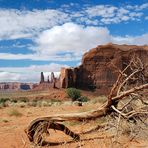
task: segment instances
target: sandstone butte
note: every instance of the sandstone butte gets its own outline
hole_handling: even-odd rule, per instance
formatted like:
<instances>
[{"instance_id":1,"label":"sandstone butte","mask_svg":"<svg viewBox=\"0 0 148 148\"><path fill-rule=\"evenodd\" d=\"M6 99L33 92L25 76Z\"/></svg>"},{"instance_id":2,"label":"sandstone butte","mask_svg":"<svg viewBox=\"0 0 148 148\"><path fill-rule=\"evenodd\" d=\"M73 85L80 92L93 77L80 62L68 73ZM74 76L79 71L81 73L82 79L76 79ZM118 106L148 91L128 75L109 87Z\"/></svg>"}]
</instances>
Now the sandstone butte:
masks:
<instances>
[{"instance_id":1,"label":"sandstone butte","mask_svg":"<svg viewBox=\"0 0 148 148\"><path fill-rule=\"evenodd\" d=\"M83 55L81 65L77 67L71 68L62 68L61 70L60 83L60 87L64 88L73 87L89 90L97 90L100 95L102 94L106 94L108 93L115 82L116 81L119 74L119 69L122 70L127 66L133 57L137 57L142 61L143 65L145 68L144 73L145 79L148 83L148 46L146 45L142 46L130 45L122 45L112 44L110 43L106 45L100 45L95 48L94 48L87 52Z\"/></svg>"}]
</instances>

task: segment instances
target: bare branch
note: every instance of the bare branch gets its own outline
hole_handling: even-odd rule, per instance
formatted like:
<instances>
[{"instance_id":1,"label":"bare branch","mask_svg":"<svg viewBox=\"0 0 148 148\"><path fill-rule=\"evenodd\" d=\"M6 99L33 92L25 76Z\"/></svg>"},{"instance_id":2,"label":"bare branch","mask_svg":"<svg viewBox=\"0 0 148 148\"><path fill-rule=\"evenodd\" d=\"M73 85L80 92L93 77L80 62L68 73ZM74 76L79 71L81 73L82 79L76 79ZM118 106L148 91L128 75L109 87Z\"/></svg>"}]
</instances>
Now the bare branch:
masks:
<instances>
[{"instance_id":1,"label":"bare branch","mask_svg":"<svg viewBox=\"0 0 148 148\"><path fill-rule=\"evenodd\" d=\"M121 90L121 89L128 80L134 75L140 71L142 70L137 70L135 71L126 78L120 85L117 92L117 95L119 95L119 94Z\"/></svg>"},{"instance_id":2,"label":"bare branch","mask_svg":"<svg viewBox=\"0 0 148 148\"><path fill-rule=\"evenodd\" d=\"M123 113L116 108L112 105L111 108L119 114L126 118L127 118L126 114Z\"/></svg>"},{"instance_id":3,"label":"bare branch","mask_svg":"<svg viewBox=\"0 0 148 148\"><path fill-rule=\"evenodd\" d=\"M143 100L143 99L139 97L138 99L142 101L141 102L145 105L148 105L148 103Z\"/></svg>"},{"instance_id":4,"label":"bare branch","mask_svg":"<svg viewBox=\"0 0 148 148\"><path fill-rule=\"evenodd\" d=\"M129 94L136 92L134 91L139 91L143 89L147 89L148 87L148 83L141 85L133 88L129 90L123 92L119 95L116 96L112 98L113 101L117 101L121 99L126 96L131 95Z\"/></svg>"},{"instance_id":5,"label":"bare branch","mask_svg":"<svg viewBox=\"0 0 148 148\"><path fill-rule=\"evenodd\" d=\"M126 105L128 105L132 102L134 98L132 96L131 99L119 110L122 110L128 106Z\"/></svg>"},{"instance_id":6,"label":"bare branch","mask_svg":"<svg viewBox=\"0 0 148 148\"><path fill-rule=\"evenodd\" d=\"M140 111L138 112L134 112L129 115L128 114L128 118L132 118L134 116L138 114L148 114L148 112L146 111Z\"/></svg>"},{"instance_id":7,"label":"bare branch","mask_svg":"<svg viewBox=\"0 0 148 148\"><path fill-rule=\"evenodd\" d=\"M110 105L112 101L112 97L113 97L115 91L119 85L121 80L124 75L125 77L125 73L124 72L130 67L132 62L130 61L131 62L127 65L123 71L119 70L119 74L117 79L111 90L109 95L108 96L108 105ZM113 63L112 65L117 69L118 69Z\"/></svg>"}]
</instances>

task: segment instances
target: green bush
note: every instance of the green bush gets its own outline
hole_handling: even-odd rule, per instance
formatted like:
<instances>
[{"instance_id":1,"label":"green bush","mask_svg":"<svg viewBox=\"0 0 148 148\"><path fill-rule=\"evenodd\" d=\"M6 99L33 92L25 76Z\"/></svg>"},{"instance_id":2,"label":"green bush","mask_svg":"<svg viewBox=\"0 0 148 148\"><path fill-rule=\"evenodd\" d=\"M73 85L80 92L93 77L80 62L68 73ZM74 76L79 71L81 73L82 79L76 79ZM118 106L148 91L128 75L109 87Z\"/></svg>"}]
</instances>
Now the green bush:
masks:
<instances>
[{"instance_id":1,"label":"green bush","mask_svg":"<svg viewBox=\"0 0 148 148\"><path fill-rule=\"evenodd\" d=\"M8 101L10 101L10 99L8 98L0 98L0 108L5 107L9 106L8 105Z\"/></svg>"},{"instance_id":2,"label":"green bush","mask_svg":"<svg viewBox=\"0 0 148 148\"><path fill-rule=\"evenodd\" d=\"M84 96L81 96L78 100L78 101L83 102L88 102L89 101L88 97Z\"/></svg>"},{"instance_id":3,"label":"green bush","mask_svg":"<svg viewBox=\"0 0 148 148\"><path fill-rule=\"evenodd\" d=\"M0 98L0 104L3 104L10 100L9 98Z\"/></svg>"},{"instance_id":4,"label":"green bush","mask_svg":"<svg viewBox=\"0 0 148 148\"><path fill-rule=\"evenodd\" d=\"M67 92L67 94L72 100L73 101L77 101L79 97L80 98L81 97L81 93L80 90L79 90L75 88L68 88L66 92Z\"/></svg>"}]
</instances>

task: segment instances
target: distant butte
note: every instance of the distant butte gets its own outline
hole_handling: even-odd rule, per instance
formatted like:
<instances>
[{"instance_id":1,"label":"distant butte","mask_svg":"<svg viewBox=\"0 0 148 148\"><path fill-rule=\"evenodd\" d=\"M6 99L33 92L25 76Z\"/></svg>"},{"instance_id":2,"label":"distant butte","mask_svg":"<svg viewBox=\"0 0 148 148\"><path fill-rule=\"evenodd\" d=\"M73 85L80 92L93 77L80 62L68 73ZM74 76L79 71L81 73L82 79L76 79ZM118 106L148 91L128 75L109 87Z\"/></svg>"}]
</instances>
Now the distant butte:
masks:
<instances>
[{"instance_id":1,"label":"distant butte","mask_svg":"<svg viewBox=\"0 0 148 148\"><path fill-rule=\"evenodd\" d=\"M35 88L37 84L32 83L28 83L14 82L0 82L0 90L2 91L6 90L5 91L15 90L13 91L22 90L29 90L34 88L34 86Z\"/></svg>"}]
</instances>

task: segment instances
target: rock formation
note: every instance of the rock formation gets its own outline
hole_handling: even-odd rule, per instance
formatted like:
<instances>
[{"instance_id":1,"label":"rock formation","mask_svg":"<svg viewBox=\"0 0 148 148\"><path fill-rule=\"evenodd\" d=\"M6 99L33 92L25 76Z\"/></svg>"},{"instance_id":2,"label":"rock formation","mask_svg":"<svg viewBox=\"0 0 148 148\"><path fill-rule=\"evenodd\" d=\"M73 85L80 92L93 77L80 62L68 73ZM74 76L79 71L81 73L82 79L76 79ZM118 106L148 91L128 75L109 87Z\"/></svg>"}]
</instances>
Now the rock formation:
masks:
<instances>
[{"instance_id":1,"label":"rock formation","mask_svg":"<svg viewBox=\"0 0 148 148\"><path fill-rule=\"evenodd\" d=\"M55 81L55 77L53 72L51 72L51 83L54 83Z\"/></svg>"},{"instance_id":2,"label":"rock formation","mask_svg":"<svg viewBox=\"0 0 148 148\"><path fill-rule=\"evenodd\" d=\"M47 78L47 83L50 83L49 76Z\"/></svg>"},{"instance_id":3,"label":"rock formation","mask_svg":"<svg viewBox=\"0 0 148 148\"><path fill-rule=\"evenodd\" d=\"M45 82L44 79L44 75L42 71L41 73L41 78L40 83L44 83Z\"/></svg>"},{"instance_id":4,"label":"rock formation","mask_svg":"<svg viewBox=\"0 0 148 148\"><path fill-rule=\"evenodd\" d=\"M41 77L40 84L38 84L38 86L33 90L43 90L51 88L60 88L59 83L59 79L56 78L54 74L54 72L51 72L50 80L48 75L47 80L46 82L44 79L44 74L45 73L41 72Z\"/></svg>"},{"instance_id":5,"label":"rock formation","mask_svg":"<svg viewBox=\"0 0 148 148\"><path fill-rule=\"evenodd\" d=\"M72 68L62 68L61 71L60 83L62 88L74 87L78 88L94 90L95 88L100 94L104 94L108 93L111 88L116 80L119 73L117 69L123 70L128 64L131 59L135 56L139 58L142 62L144 66L148 63L148 46L146 46L124 45L109 44L105 45L101 45L95 48L84 54L82 59L82 63L83 64L78 67ZM148 67L147 67L144 72L145 76L147 82L148 80Z\"/></svg>"},{"instance_id":6,"label":"rock formation","mask_svg":"<svg viewBox=\"0 0 148 148\"><path fill-rule=\"evenodd\" d=\"M78 87L76 85L77 71L78 73L77 68L61 68L61 70L60 83L62 88L74 87Z\"/></svg>"},{"instance_id":7,"label":"rock formation","mask_svg":"<svg viewBox=\"0 0 148 148\"><path fill-rule=\"evenodd\" d=\"M4 91L17 90L29 90L34 88L35 86L36 88L36 84L30 83L26 83L12 82L1 82L0 85L0 91Z\"/></svg>"}]
</instances>

